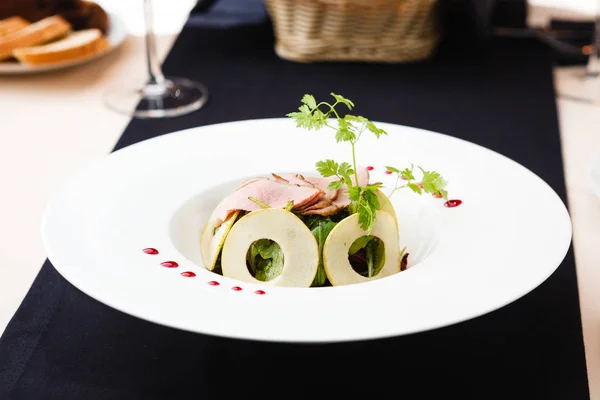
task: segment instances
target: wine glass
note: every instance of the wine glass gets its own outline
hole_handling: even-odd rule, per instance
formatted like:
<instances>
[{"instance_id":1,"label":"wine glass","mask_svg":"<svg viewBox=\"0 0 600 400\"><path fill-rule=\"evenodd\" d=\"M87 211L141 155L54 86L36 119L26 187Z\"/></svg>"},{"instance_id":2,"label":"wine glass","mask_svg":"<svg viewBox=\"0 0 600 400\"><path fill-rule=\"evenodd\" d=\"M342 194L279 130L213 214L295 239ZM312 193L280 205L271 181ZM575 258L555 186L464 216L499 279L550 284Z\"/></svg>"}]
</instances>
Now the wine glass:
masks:
<instances>
[{"instance_id":1,"label":"wine glass","mask_svg":"<svg viewBox=\"0 0 600 400\"><path fill-rule=\"evenodd\" d=\"M126 114L132 117L141 118L159 118L180 116L200 109L208 99L208 90L204 84L189 79L178 77L165 77L157 60L155 37L153 27L153 9L152 0L143 0L145 29L145 45L147 76L146 82L138 86L120 87L109 90L104 97L105 104L114 111Z\"/></svg>"}]
</instances>

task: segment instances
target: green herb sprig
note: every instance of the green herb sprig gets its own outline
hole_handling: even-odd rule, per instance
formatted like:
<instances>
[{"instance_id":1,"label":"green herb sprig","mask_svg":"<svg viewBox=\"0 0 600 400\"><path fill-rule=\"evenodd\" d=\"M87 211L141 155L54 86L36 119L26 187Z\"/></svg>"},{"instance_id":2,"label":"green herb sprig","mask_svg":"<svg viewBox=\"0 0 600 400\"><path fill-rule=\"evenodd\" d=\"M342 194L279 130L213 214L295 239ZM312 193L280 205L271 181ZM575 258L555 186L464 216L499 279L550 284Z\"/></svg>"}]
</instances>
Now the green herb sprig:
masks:
<instances>
[{"instance_id":1,"label":"green herb sprig","mask_svg":"<svg viewBox=\"0 0 600 400\"><path fill-rule=\"evenodd\" d=\"M419 166L418 168L423 175L420 181L417 181L414 174L414 165L411 165L411 169L407 168L400 170L390 166L386 166L387 171L396 174L396 182L394 188L387 197L391 197L396 191L407 187L417 194L429 193L438 197L443 197L446 201L448 198L448 193L445 189L448 183L438 172L425 170ZM401 180L406 183L399 185Z\"/></svg>"},{"instance_id":2,"label":"green herb sprig","mask_svg":"<svg viewBox=\"0 0 600 400\"><path fill-rule=\"evenodd\" d=\"M331 159L316 162L317 171L325 178L333 177L338 178L329 184L329 188L333 190L341 189L344 184L348 187L350 202L349 209L351 213L358 213L360 227L370 235L376 218L376 211L381 208L375 192L383 187L381 183L368 184L364 186L359 185L357 168L356 145L365 132L370 132L378 138L388 133L364 117L350 114L341 115L336 107L343 105L350 111L354 108L354 102L338 94L330 93L335 101L331 103L325 101L317 102L313 95L306 94L302 97L300 106L297 111L285 115L295 120L297 127L309 130L320 130L326 127L334 130L336 142L350 143L351 153L351 163L345 162L339 163ZM421 168L424 174L423 180L417 182L411 169L400 170L393 167L387 167L389 171L397 173L398 177L396 184L392 192L407 187L420 195L423 191L439 194L447 199L446 184L439 174L433 171L426 171ZM406 178L406 184L398 186L398 181L402 178Z\"/></svg>"},{"instance_id":3,"label":"green herb sprig","mask_svg":"<svg viewBox=\"0 0 600 400\"><path fill-rule=\"evenodd\" d=\"M378 138L382 135L387 135L386 131L379 128L372 122L362 116L347 114L342 117L336 108L339 105L345 105L350 111L354 106L354 102L342 96L331 92L335 102L331 103L324 101L317 103L315 97L306 93L301 100L302 104L297 111L286 115L296 121L296 126L310 130L319 130L325 127L333 129L336 133L335 137L336 141L349 143L351 148L352 164L345 162L339 163L330 159L316 162L317 171L324 177L334 177L338 179L329 183L329 188L333 190L339 189L345 184L347 185L351 202L350 206L352 213L358 213L360 227L367 232L371 232L376 216L376 212L380 207L377 197L374 192L381 188L381 184L359 186L356 157L356 145L364 133L368 131L372 133ZM334 117L338 126L331 121Z\"/></svg>"}]
</instances>

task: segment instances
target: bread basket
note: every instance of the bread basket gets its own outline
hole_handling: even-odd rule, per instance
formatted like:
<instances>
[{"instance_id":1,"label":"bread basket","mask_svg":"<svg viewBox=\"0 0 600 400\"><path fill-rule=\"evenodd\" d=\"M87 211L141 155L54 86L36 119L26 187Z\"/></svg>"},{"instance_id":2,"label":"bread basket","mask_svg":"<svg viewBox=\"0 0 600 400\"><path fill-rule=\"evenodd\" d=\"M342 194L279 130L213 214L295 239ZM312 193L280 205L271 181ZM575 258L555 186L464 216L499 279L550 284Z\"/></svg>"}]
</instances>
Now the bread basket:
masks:
<instances>
[{"instance_id":1,"label":"bread basket","mask_svg":"<svg viewBox=\"0 0 600 400\"><path fill-rule=\"evenodd\" d=\"M440 37L437 21L437 0L264 0L273 25L276 40L275 51L281 58L298 62L335 61L395 62L414 62L428 58L434 51Z\"/></svg>"}]
</instances>

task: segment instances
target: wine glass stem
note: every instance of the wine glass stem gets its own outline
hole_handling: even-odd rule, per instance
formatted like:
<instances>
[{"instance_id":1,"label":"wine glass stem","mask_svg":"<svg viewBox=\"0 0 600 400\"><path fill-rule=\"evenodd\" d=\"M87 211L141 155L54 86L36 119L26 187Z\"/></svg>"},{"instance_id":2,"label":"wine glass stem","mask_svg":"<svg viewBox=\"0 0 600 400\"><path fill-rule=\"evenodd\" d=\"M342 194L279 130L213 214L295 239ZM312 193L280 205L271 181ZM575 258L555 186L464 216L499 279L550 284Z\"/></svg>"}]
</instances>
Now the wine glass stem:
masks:
<instances>
[{"instance_id":1,"label":"wine glass stem","mask_svg":"<svg viewBox=\"0 0 600 400\"><path fill-rule=\"evenodd\" d=\"M146 58L148 73L148 86L160 86L164 81L164 77L157 59L156 52L156 44L153 26L153 9L152 0L144 0L144 17L146 34L145 35Z\"/></svg>"},{"instance_id":2,"label":"wine glass stem","mask_svg":"<svg viewBox=\"0 0 600 400\"><path fill-rule=\"evenodd\" d=\"M598 76L600 73L600 0L597 0L597 7L594 20L595 22L594 27L594 31L592 47L591 53L588 60L587 69L587 74L591 76Z\"/></svg>"}]
</instances>

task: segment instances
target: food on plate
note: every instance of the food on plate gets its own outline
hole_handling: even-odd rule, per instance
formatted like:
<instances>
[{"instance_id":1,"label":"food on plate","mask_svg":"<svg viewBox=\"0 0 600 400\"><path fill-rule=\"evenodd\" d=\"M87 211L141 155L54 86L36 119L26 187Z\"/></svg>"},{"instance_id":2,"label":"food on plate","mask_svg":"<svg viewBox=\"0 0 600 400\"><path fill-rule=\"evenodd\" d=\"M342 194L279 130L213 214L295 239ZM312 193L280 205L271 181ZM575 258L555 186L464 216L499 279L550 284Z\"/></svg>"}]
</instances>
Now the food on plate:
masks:
<instances>
[{"instance_id":1,"label":"food on plate","mask_svg":"<svg viewBox=\"0 0 600 400\"><path fill-rule=\"evenodd\" d=\"M24 47L14 50L13 56L23 64L32 65L45 65L63 62L74 61L85 58L104 52L109 46L108 42L99 29L89 29L87 30L77 31L61 39L45 45L29 47Z\"/></svg>"},{"instance_id":2,"label":"food on plate","mask_svg":"<svg viewBox=\"0 0 600 400\"><path fill-rule=\"evenodd\" d=\"M221 258L222 271L224 275L232 278L251 282L257 280L268 281L275 285L290 287L309 287L312 283L319 264L319 254L316 239L306 225L292 213L283 209L269 208L250 212L238 220L231 228L224 243Z\"/></svg>"},{"instance_id":3,"label":"food on plate","mask_svg":"<svg viewBox=\"0 0 600 400\"><path fill-rule=\"evenodd\" d=\"M325 272L331 284L335 286L359 283L388 276L400 272L401 254L397 224L392 215L384 211L376 210L377 217L373 225L370 235L365 235L365 231L359 227L358 214L354 214L344 219L333 228L324 243L322 255ZM352 264L363 262L367 267L366 277L357 273ZM369 245L372 249L365 248ZM362 255L360 250L364 250Z\"/></svg>"},{"instance_id":4,"label":"food on plate","mask_svg":"<svg viewBox=\"0 0 600 400\"><path fill-rule=\"evenodd\" d=\"M0 0L0 19L6 19L12 17L20 17L25 20L31 22L36 22L45 18L57 15L62 17L72 25L74 30L93 29L100 29L105 35L108 28L108 16L101 6L94 2L78 0Z\"/></svg>"},{"instance_id":5,"label":"food on plate","mask_svg":"<svg viewBox=\"0 0 600 400\"><path fill-rule=\"evenodd\" d=\"M0 61L11 58L15 50L24 47L34 46L43 44L64 36L68 34L72 28L70 24L60 16L52 16L31 24L22 29L6 35L0 38Z\"/></svg>"},{"instance_id":6,"label":"food on plate","mask_svg":"<svg viewBox=\"0 0 600 400\"><path fill-rule=\"evenodd\" d=\"M96 2L77 0L49 0L40 2L36 0L2 0L0 4L0 61L16 60L22 64L32 66L42 66L88 59L104 52L110 45L106 35L109 25L108 15Z\"/></svg>"},{"instance_id":7,"label":"food on plate","mask_svg":"<svg viewBox=\"0 0 600 400\"><path fill-rule=\"evenodd\" d=\"M5 19L0 20L0 37L4 36L22 29L31 24L23 18L16 16Z\"/></svg>"},{"instance_id":8,"label":"food on plate","mask_svg":"<svg viewBox=\"0 0 600 400\"><path fill-rule=\"evenodd\" d=\"M354 106L353 102L332 92L335 103L319 102L311 95L304 95L299 111L288 114L299 128L319 130L325 128L334 129L336 142L348 143L351 151L351 162L337 162L329 158L316 163L317 176L292 172L250 178L244 181L218 204L205 224L200 239L200 252L207 269L243 281L290 287L343 286L383 278L406 269L408 253L401 248L396 211L389 198L395 191L407 188L418 194L427 193L447 200L446 182L439 173L414 166L402 169L386 166L387 173L396 175L395 185L386 196L382 182L370 182L369 169L357 164L357 144L363 134L374 134L377 138L388 133L364 117L347 114L342 117L336 106L346 106L350 111Z\"/></svg>"}]
</instances>

